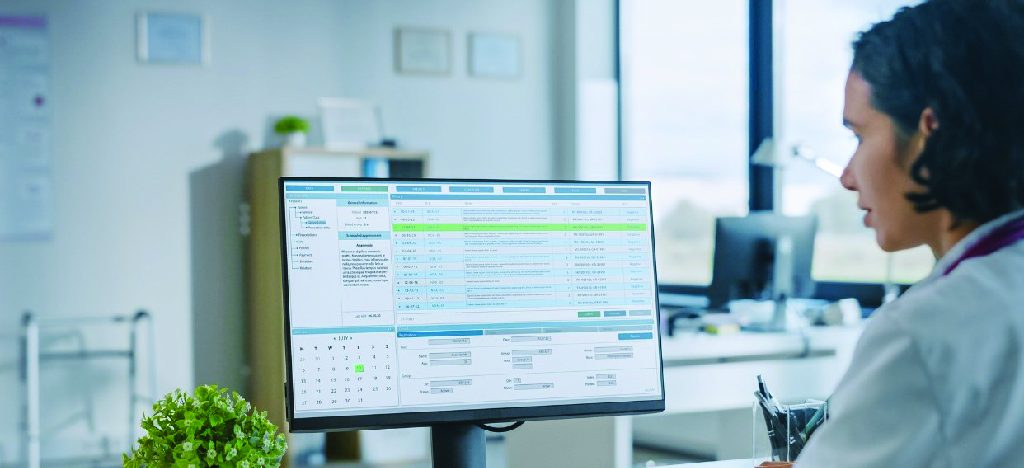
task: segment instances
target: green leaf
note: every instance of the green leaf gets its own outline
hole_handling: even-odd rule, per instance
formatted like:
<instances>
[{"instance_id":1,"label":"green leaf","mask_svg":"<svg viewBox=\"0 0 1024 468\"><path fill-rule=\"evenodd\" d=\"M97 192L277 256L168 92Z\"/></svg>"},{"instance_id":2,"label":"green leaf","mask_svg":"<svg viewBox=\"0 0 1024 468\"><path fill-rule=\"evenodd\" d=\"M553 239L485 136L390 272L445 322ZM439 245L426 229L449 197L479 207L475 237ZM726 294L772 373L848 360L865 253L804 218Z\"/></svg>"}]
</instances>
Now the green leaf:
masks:
<instances>
[{"instance_id":1,"label":"green leaf","mask_svg":"<svg viewBox=\"0 0 1024 468\"><path fill-rule=\"evenodd\" d=\"M287 447L284 437L266 418L266 413L256 411L239 394L210 385L199 387L190 395L178 389L153 404L153 414L143 417L140 426L146 431L130 454L122 454L122 465L128 468L207 467L219 466L228 467L240 466L247 459L253 468L255 461L263 459L268 467L279 466L280 459Z\"/></svg>"}]
</instances>

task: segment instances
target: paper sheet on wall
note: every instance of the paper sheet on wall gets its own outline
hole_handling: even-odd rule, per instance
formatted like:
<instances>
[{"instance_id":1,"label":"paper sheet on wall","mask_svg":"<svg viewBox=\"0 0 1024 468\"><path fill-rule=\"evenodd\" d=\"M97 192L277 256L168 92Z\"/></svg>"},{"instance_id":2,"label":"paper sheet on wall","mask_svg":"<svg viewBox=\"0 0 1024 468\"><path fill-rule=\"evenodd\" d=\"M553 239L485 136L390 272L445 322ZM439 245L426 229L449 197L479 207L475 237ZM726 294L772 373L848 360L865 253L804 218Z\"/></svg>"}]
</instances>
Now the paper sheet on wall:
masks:
<instances>
[{"instance_id":1,"label":"paper sheet on wall","mask_svg":"<svg viewBox=\"0 0 1024 468\"><path fill-rule=\"evenodd\" d=\"M50 110L50 52L47 19L42 16L18 16L0 15L0 240L50 238L54 227L52 157L52 128Z\"/></svg>"}]
</instances>

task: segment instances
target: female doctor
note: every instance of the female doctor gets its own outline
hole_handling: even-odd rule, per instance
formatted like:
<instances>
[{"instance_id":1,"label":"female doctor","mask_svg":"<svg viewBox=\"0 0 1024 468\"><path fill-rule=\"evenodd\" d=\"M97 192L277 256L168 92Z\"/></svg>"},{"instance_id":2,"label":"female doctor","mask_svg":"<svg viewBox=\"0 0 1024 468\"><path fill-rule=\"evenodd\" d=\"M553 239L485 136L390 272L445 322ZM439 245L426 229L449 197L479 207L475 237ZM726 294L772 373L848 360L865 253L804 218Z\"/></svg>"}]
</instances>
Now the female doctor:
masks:
<instances>
[{"instance_id":1,"label":"female doctor","mask_svg":"<svg viewBox=\"0 0 1024 468\"><path fill-rule=\"evenodd\" d=\"M841 179L844 187L858 193L858 207L865 211L864 224L874 229L879 246L888 253L927 244L938 261L932 273L899 299L878 310L868 322L848 370L831 399L831 418L812 438L794 465L798 468L925 467L1024 467L1024 140L1024 0L933 0L900 11L889 21L876 24L855 40L853 65L845 89L844 123L857 137L858 147Z\"/></svg>"}]
</instances>

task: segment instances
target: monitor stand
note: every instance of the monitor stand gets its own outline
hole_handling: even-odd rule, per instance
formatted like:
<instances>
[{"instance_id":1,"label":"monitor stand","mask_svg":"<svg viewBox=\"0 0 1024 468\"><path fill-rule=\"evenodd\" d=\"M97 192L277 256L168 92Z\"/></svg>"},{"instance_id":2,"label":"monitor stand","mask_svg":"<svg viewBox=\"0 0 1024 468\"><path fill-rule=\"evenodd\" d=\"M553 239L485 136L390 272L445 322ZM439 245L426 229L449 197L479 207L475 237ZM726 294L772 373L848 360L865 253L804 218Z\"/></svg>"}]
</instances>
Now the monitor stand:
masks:
<instances>
[{"instance_id":1,"label":"monitor stand","mask_svg":"<svg viewBox=\"0 0 1024 468\"><path fill-rule=\"evenodd\" d=\"M431 425L432 467L437 468L486 468L486 451L484 429L472 424Z\"/></svg>"}]
</instances>

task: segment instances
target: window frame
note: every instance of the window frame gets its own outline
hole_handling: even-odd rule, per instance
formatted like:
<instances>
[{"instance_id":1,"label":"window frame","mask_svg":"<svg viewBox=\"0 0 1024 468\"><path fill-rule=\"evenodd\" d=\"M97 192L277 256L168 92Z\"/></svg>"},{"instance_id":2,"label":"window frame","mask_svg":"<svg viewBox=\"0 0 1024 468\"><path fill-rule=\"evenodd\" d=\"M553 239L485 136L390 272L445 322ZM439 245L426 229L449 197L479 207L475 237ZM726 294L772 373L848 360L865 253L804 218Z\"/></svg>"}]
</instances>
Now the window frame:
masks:
<instances>
[{"instance_id":1,"label":"window frame","mask_svg":"<svg viewBox=\"0 0 1024 468\"><path fill-rule=\"evenodd\" d=\"M763 141L774 137L775 107L774 102L774 0L748 0L748 87L748 165L749 211L774 211L776 176L774 167L754 164L751 160L754 154ZM616 155L617 179L623 180L624 156L624 140L622 50L623 2L641 0L614 0L614 75L617 82L617 142ZM880 283L865 283L816 281L815 298L836 301L843 298L856 298L864 308L872 309L881 306L884 295L884 285ZM659 282L659 294L706 296L707 285L667 284ZM901 294L909 285L899 284ZM661 303L671 305L672 301L666 298Z\"/></svg>"}]
</instances>

